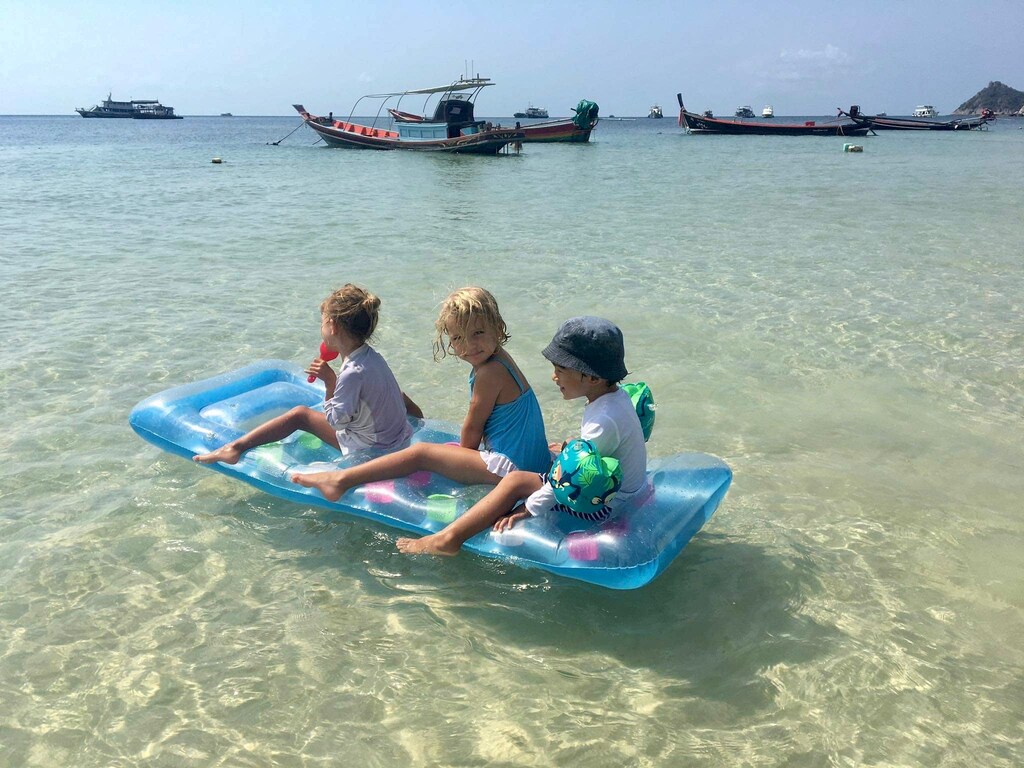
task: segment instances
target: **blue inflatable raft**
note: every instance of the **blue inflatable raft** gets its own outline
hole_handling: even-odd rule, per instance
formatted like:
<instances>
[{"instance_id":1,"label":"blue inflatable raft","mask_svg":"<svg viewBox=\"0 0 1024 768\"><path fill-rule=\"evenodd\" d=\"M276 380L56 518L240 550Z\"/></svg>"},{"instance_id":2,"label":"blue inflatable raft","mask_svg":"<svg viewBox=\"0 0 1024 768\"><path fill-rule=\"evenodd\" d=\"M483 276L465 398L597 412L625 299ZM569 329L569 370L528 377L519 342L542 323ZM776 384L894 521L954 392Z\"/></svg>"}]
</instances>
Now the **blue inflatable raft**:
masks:
<instances>
[{"instance_id":1,"label":"blue inflatable raft","mask_svg":"<svg viewBox=\"0 0 1024 768\"><path fill-rule=\"evenodd\" d=\"M501 534L487 531L469 540L464 548L484 556L500 558L614 589L631 589L645 585L662 572L715 511L730 486L732 472L720 459L695 452L652 460L648 472L650 491L644 502L604 523L587 523L567 515L530 519ZM352 489L337 502L328 502L319 492L291 483L289 474L348 466L378 454L366 452L342 458L338 451L308 433L298 433L287 440L250 450L236 465L203 465L289 501L340 511L419 534L437 532L491 490L489 486L462 486L430 473L418 473L402 479L372 483ZM130 414L130 425L144 439L165 450L187 458L218 448L268 419L298 405L322 407L323 387L320 381L310 384L298 365L269 359L220 376L166 390L139 403ZM414 441L445 442L458 441L458 430L442 422L413 419Z\"/></svg>"}]
</instances>

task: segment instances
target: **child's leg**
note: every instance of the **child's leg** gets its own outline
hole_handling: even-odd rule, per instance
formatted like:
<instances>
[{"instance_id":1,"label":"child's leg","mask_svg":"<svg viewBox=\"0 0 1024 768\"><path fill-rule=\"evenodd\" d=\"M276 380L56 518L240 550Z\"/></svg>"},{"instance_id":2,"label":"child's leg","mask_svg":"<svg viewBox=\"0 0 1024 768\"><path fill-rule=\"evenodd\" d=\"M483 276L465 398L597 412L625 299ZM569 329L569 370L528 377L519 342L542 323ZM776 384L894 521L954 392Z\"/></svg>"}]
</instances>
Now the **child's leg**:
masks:
<instances>
[{"instance_id":1,"label":"child's leg","mask_svg":"<svg viewBox=\"0 0 1024 768\"><path fill-rule=\"evenodd\" d=\"M335 501L352 487L375 481L403 477L418 471L431 471L464 484L496 484L501 478L489 471L478 451L457 446L431 443L419 443L412 446L347 469L324 472L291 475L292 481L303 486L316 488L329 500Z\"/></svg>"},{"instance_id":2,"label":"child's leg","mask_svg":"<svg viewBox=\"0 0 1024 768\"><path fill-rule=\"evenodd\" d=\"M419 539L399 538L396 544L399 550L406 553L448 555L455 555L466 540L491 526L498 520L513 510L515 504L541 487L541 477L534 473L518 471L505 476L491 492L459 518L437 533Z\"/></svg>"},{"instance_id":3,"label":"child's leg","mask_svg":"<svg viewBox=\"0 0 1024 768\"><path fill-rule=\"evenodd\" d=\"M479 451L458 446L432 443L418 443L407 448L343 470L304 474L292 474L292 481L303 486L317 488L328 500L335 501L351 488L370 482L404 477L417 471L427 470L463 484L497 484L501 478L489 471Z\"/></svg>"},{"instance_id":4,"label":"child's leg","mask_svg":"<svg viewBox=\"0 0 1024 768\"><path fill-rule=\"evenodd\" d=\"M212 452L194 456L192 460L202 463L221 462L227 464L236 464L244 452L255 447L280 440L299 430L309 432L338 449L337 434L322 412L316 411L304 406L297 406L286 413L268 421L236 440L231 442Z\"/></svg>"}]
</instances>

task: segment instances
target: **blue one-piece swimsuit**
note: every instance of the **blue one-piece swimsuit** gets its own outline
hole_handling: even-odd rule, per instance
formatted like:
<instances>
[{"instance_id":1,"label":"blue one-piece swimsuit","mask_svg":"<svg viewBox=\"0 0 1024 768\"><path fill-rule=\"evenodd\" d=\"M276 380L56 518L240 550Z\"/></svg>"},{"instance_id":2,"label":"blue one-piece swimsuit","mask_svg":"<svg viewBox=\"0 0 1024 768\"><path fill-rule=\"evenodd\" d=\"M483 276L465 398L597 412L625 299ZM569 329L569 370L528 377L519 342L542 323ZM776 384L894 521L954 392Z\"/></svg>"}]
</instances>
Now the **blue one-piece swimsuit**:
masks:
<instances>
[{"instance_id":1,"label":"blue one-piece swimsuit","mask_svg":"<svg viewBox=\"0 0 1024 768\"><path fill-rule=\"evenodd\" d=\"M495 405L484 426L484 441L487 449L504 455L520 470L535 472L546 472L552 465L540 406L532 389L527 389L510 365L500 358L491 358L501 363L513 378L520 391L520 396L508 403ZM475 373L471 371L469 381L471 394L475 381Z\"/></svg>"}]
</instances>

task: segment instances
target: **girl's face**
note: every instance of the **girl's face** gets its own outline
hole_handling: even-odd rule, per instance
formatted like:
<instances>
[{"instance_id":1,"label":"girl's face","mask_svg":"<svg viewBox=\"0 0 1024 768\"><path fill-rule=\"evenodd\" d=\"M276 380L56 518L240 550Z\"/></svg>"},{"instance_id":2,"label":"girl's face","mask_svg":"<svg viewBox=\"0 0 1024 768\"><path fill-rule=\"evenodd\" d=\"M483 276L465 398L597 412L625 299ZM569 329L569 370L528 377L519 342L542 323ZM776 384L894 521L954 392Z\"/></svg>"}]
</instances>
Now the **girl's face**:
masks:
<instances>
[{"instance_id":1,"label":"girl's face","mask_svg":"<svg viewBox=\"0 0 1024 768\"><path fill-rule=\"evenodd\" d=\"M497 334L480 319L470 319L464 329L446 328L450 344L456 355L461 359L474 366L480 365L490 359L499 347Z\"/></svg>"},{"instance_id":2,"label":"girl's face","mask_svg":"<svg viewBox=\"0 0 1024 768\"><path fill-rule=\"evenodd\" d=\"M326 315L322 314L321 337L327 347L335 351L340 351L339 343L338 330L336 323Z\"/></svg>"},{"instance_id":3,"label":"girl's face","mask_svg":"<svg viewBox=\"0 0 1024 768\"><path fill-rule=\"evenodd\" d=\"M321 337L326 347L346 358L363 344L364 340L357 337L344 325L331 319L325 315L322 315L321 332Z\"/></svg>"},{"instance_id":4,"label":"girl's face","mask_svg":"<svg viewBox=\"0 0 1024 768\"><path fill-rule=\"evenodd\" d=\"M552 381L556 384L565 400L571 400L588 395L587 383L592 378L578 371L557 365L553 365Z\"/></svg>"}]
</instances>

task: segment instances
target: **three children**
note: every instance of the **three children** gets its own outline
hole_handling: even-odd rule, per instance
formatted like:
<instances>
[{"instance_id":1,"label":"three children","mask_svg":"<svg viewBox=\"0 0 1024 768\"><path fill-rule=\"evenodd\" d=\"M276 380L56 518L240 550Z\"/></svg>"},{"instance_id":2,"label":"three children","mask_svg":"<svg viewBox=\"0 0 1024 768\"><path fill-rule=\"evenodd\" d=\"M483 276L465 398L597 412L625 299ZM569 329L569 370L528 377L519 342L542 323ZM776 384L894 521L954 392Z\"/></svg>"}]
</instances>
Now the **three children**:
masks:
<instances>
[{"instance_id":1,"label":"three children","mask_svg":"<svg viewBox=\"0 0 1024 768\"><path fill-rule=\"evenodd\" d=\"M586 398L579 438L597 455L618 461L622 480L606 504L582 511L556 501L556 479L548 476L553 456L569 442L547 444L541 412L534 391L504 346L510 336L493 295L478 286L459 289L444 299L436 324L435 361L451 353L469 364L470 403L457 444L409 443L412 430L405 415L422 416L420 409L402 392L383 358L367 344L377 324L379 299L354 285L347 285L323 301L321 335L327 347L340 353L343 362L337 375L326 361L316 358L306 371L325 382L324 412L298 407L213 452L195 456L194 461L236 463L245 450L282 438L301 428L345 452L361 448L380 448L390 453L343 470L292 475L293 482L319 490L328 500L337 500L351 487L428 470L463 484L488 484L496 487L483 499L440 532L419 539L399 538L398 549L406 553L455 554L466 540L489 527L501 532L530 516L564 513L595 521L605 520L644 491L647 459L643 430L629 394L617 385L626 375L622 331L609 321L594 317L576 317L564 322L542 354L553 364L552 379L566 400Z\"/></svg>"}]
</instances>

